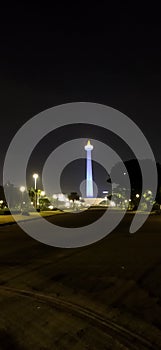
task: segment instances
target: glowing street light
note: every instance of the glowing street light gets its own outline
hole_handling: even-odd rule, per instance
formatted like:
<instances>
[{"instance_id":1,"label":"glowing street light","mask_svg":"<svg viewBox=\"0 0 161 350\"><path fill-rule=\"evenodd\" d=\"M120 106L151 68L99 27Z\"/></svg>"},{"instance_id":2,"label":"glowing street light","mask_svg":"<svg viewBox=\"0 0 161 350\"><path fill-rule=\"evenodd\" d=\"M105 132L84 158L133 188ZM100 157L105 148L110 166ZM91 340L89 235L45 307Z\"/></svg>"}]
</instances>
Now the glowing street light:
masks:
<instances>
[{"instance_id":1,"label":"glowing street light","mask_svg":"<svg viewBox=\"0 0 161 350\"><path fill-rule=\"evenodd\" d=\"M25 192L25 188L26 187L22 186L21 185L20 190L22 194L21 203L21 211L22 213L23 201L23 193Z\"/></svg>"},{"instance_id":2,"label":"glowing street light","mask_svg":"<svg viewBox=\"0 0 161 350\"><path fill-rule=\"evenodd\" d=\"M35 191L37 188L37 184L38 174L34 173L33 176L33 177L35 181Z\"/></svg>"},{"instance_id":3,"label":"glowing street light","mask_svg":"<svg viewBox=\"0 0 161 350\"><path fill-rule=\"evenodd\" d=\"M139 198L141 196L138 194L136 194L136 198Z\"/></svg>"},{"instance_id":4,"label":"glowing street light","mask_svg":"<svg viewBox=\"0 0 161 350\"><path fill-rule=\"evenodd\" d=\"M34 172L33 177L35 181L35 187L34 185L35 191L35 209L37 209L37 183L38 175L39 174L35 173Z\"/></svg>"},{"instance_id":5,"label":"glowing street light","mask_svg":"<svg viewBox=\"0 0 161 350\"><path fill-rule=\"evenodd\" d=\"M21 185L20 190L22 193L25 191L25 187L23 186L22 187Z\"/></svg>"}]
</instances>

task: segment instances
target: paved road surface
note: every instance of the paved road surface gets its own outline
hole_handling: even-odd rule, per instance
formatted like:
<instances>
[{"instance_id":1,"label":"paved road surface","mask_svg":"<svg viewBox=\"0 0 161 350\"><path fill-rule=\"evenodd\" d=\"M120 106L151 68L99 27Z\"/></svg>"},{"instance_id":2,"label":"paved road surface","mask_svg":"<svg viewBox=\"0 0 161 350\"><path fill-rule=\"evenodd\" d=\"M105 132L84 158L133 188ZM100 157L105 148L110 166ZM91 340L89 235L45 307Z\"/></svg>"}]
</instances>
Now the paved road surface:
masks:
<instances>
[{"instance_id":1,"label":"paved road surface","mask_svg":"<svg viewBox=\"0 0 161 350\"><path fill-rule=\"evenodd\" d=\"M157 349L161 348L161 230L161 216L154 215L150 217L146 224L134 235L129 235L128 230L132 216L127 215L116 230L104 239L90 246L77 249L62 249L46 246L34 240L27 235L16 225L0 227L0 306L1 310L0 321L0 336L1 344L9 342L10 347L18 349L28 349L32 347L36 349L122 349L149 349L148 344L155 343L152 348ZM62 308L33 296L40 294L45 298L53 297L61 304L62 300L73 305L78 305L84 309L88 309L102 317L105 323L111 321L147 341L147 343L140 343L133 341L129 344L128 338L120 335L115 331L105 328L100 328L97 321L93 324L88 318L84 319L80 315L71 313ZM65 214L51 217L47 220L58 225L76 226L91 222L101 214L95 210L79 215ZM34 293L28 298L24 293Z\"/></svg>"}]
</instances>

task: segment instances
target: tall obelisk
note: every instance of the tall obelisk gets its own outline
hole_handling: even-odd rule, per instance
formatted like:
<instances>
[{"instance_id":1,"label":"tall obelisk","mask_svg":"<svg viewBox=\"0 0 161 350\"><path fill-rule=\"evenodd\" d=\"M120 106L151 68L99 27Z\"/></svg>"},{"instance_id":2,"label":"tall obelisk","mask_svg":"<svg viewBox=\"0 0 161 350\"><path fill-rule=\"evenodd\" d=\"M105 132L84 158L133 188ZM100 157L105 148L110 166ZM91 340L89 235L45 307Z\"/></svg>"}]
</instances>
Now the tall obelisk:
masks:
<instances>
[{"instance_id":1,"label":"tall obelisk","mask_svg":"<svg viewBox=\"0 0 161 350\"><path fill-rule=\"evenodd\" d=\"M93 181L92 166L91 151L93 150L93 146L91 144L89 139L85 148L86 153L87 151L86 162L86 197L89 198L93 198Z\"/></svg>"}]
</instances>

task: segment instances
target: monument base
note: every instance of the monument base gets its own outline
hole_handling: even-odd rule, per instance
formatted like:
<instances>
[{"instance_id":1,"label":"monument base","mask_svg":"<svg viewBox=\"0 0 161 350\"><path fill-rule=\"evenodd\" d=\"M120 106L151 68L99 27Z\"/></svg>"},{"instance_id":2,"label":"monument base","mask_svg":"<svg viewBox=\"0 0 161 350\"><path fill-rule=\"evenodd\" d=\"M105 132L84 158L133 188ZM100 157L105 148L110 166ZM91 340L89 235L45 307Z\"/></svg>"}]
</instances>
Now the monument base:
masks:
<instances>
[{"instance_id":1,"label":"monument base","mask_svg":"<svg viewBox=\"0 0 161 350\"><path fill-rule=\"evenodd\" d=\"M86 198L81 198L84 200L85 206L99 205L100 203L103 199L104 198L92 198L84 197Z\"/></svg>"}]
</instances>

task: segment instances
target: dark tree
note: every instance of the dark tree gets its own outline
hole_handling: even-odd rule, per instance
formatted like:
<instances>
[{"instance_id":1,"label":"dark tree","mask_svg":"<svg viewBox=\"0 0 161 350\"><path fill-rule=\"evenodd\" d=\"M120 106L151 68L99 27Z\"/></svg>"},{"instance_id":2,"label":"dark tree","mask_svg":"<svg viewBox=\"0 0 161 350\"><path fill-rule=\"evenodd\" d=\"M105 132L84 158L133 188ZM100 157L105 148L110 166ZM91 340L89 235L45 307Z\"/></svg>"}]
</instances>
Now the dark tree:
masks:
<instances>
[{"instance_id":1,"label":"dark tree","mask_svg":"<svg viewBox=\"0 0 161 350\"><path fill-rule=\"evenodd\" d=\"M68 195L68 199L73 201L74 203L75 200L79 200L79 196L77 192L72 192Z\"/></svg>"}]
</instances>

